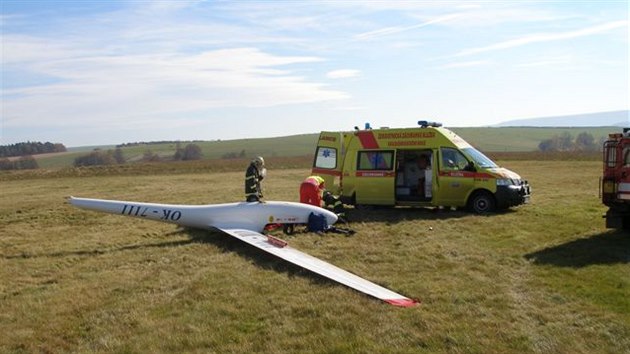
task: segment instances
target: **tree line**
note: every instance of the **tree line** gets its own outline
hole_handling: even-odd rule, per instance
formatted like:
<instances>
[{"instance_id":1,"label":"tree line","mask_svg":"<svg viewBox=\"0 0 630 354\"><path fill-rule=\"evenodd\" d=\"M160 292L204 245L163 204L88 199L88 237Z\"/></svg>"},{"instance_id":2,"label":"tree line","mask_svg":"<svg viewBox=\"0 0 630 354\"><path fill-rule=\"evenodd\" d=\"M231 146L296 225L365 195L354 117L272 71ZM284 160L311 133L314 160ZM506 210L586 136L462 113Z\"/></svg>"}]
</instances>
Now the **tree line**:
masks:
<instances>
[{"instance_id":1,"label":"tree line","mask_svg":"<svg viewBox=\"0 0 630 354\"><path fill-rule=\"evenodd\" d=\"M123 164L127 162L120 147L113 150L104 150L96 149L88 154L77 157L74 161L74 167L88 166L107 165ZM200 160L203 156L201 148L195 144L188 144L184 147L181 147L181 143L177 142L176 150L173 155L164 157L149 150L145 151L140 161L145 162L174 161L181 161Z\"/></svg>"},{"instance_id":2,"label":"tree line","mask_svg":"<svg viewBox=\"0 0 630 354\"><path fill-rule=\"evenodd\" d=\"M163 141L152 141L144 142L146 141L134 142L125 143L117 145L116 144L116 148L131 147L135 147L143 145L153 145L174 144L181 144L181 141L177 141L165 140ZM204 142L201 140L194 140L190 142L192 143L199 142Z\"/></svg>"},{"instance_id":3,"label":"tree line","mask_svg":"<svg viewBox=\"0 0 630 354\"><path fill-rule=\"evenodd\" d=\"M125 164L127 161L120 146L136 146L143 143L132 143L120 145L115 149L102 150L98 148L86 154L76 157L73 162L73 166L78 167L87 166L114 165ZM161 155L149 150L145 151L139 161L144 162L177 161L186 161L199 160L203 158L203 153L201 148L195 144L188 144L182 147L180 142L176 142L176 150L172 155L168 156ZM11 170L34 169L39 168L37 161L32 155L25 155L18 159L0 158L0 170ZM238 153L227 153L222 156L223 159L232 159L245 158L245 150L242 150Z\"/></svg>"},{"instance_id":4,"label":"tree line","mask_svg":"<svg viewBox=\"0 0 630 354\"><path fill-rule=\"evenodd\" d=\"M570 151L600 151L603 145L604 138L599 139L597 142L591 133L585 132L579 134L574 138L569 132L563 132L562 134L553 136L552 138L543 140L539 143L538 148L541 152Z\"/></svg>"},{"instance_id":5,"label":"tree line","mask_svg":"<svg viewBox=\"0 0 630 354\"><path fill-rule=\"evenodd\" d=\"M58 143L44 142L22 142L13 144L0 146L0 157L10 157L25 156L48 153L66 152L67 151L66 147L62 144Z\"/></svg>"},{"instance_id":6,"label":"tree line","mask_svg":"<svg viewBox=\"0 0 630 354\"><path fill-rule=\"evenodd\" d=\"M31 141L0 146L0 170L14 170L35 169L39 168L39 166L33 155L48 153L66 152L67 150L65 146L61 143L41 142L29 142ZM9 157L20 157L17 159L9 159Z\"/></svg>"}]
</instances>

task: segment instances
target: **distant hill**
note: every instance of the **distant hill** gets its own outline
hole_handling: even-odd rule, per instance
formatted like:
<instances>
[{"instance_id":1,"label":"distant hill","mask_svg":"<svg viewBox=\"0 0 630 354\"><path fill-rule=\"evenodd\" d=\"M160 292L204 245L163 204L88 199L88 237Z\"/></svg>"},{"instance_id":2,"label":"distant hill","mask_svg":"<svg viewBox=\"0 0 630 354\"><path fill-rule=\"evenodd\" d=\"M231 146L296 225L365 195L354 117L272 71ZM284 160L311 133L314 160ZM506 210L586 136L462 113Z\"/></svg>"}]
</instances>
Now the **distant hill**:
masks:
<instances>
[{"instance_id":1,"label":"distant hill","mask_svg":"<svg viewBox=\"0 0 630 354\"><path fill-rule=\"evenodd\" d=\"M614 111L572 115L559 116L512 120L497 124L495 127L593 127L616 126L621 126L626 127L630 126L630 111L625 110Z\"/></svg>"}]
</instances>

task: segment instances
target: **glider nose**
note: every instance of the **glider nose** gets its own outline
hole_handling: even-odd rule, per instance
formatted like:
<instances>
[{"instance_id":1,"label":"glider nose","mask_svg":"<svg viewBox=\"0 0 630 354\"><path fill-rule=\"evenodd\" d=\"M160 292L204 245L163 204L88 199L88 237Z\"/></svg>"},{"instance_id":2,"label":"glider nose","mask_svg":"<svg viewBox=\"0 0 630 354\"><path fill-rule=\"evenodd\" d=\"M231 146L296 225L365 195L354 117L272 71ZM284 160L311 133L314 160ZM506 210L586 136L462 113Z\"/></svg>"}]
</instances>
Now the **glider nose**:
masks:
<instances>
[{"instance_id":1,"label":"glider nose","mask_svg":"<svg viewBox=\"0 0 630 354\"><path fill-rule=\"evenodd\" d=\"M338 216L334 213L327 210L326 209L325 217L328 225L332 225L338 220Z\"/></svg>"}]
</instances>

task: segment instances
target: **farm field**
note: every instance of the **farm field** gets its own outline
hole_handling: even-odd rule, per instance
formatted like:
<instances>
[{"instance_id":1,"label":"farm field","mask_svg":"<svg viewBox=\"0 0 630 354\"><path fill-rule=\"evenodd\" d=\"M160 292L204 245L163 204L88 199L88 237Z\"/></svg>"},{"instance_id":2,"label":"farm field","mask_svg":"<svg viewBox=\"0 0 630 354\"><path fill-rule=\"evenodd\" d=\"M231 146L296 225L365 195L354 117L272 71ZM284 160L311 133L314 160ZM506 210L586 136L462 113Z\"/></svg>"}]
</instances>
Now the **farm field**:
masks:
<instances>
[{"instance_id":1,"label":"farm field","mask_svg":"<svg viewBox=\"0 0 630 354\"><path fill-rule=\"evenodd\" d=\"M0 334L0 353L62 352L101 353L286 353L298 352L331 353L630 353L630 234L604 229L604 208L598 197L599 161L497 161L528 179L533 189L532 203L509 211L481 216L458 211L398 208L349 211L355 235L301 233L282 237L296 248L419 301L419 307L397 308L291 265L222 234L77 209L64 202L67 196L188 204L220 203L242 200L244 168L173 171L177 163L138 174L93 169L80 172L0 174ZM264 185L266 199L297 201L299 184L310 171L295 161L283 168L271 161Z\"/></svg>"}]
</instances>

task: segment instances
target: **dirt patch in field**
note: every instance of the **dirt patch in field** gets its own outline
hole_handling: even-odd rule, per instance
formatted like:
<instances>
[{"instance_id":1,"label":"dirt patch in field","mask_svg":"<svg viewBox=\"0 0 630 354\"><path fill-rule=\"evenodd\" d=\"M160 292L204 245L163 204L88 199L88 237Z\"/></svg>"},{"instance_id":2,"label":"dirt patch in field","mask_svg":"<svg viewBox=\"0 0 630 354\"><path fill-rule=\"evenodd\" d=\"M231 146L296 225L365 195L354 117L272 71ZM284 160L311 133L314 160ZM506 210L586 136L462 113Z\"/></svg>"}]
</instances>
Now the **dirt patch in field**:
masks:
<instances>
[{"instance_id":1,"label":"dirt patch in field","mask_svg":"<svg viewBox=\"0 0 630 354\"><path fill-rule=\"evenodd\" d=\"M65 152L45 153L41 154L29 155L31 156L36 159L36 160L53 156L61 156L65 155L74 153L73 152L69 152L67 151ZM13 157L8 157L9 161L14 161L19 160L19 159L24 156L11 156Z\"/></svg>"}]
</instances>

